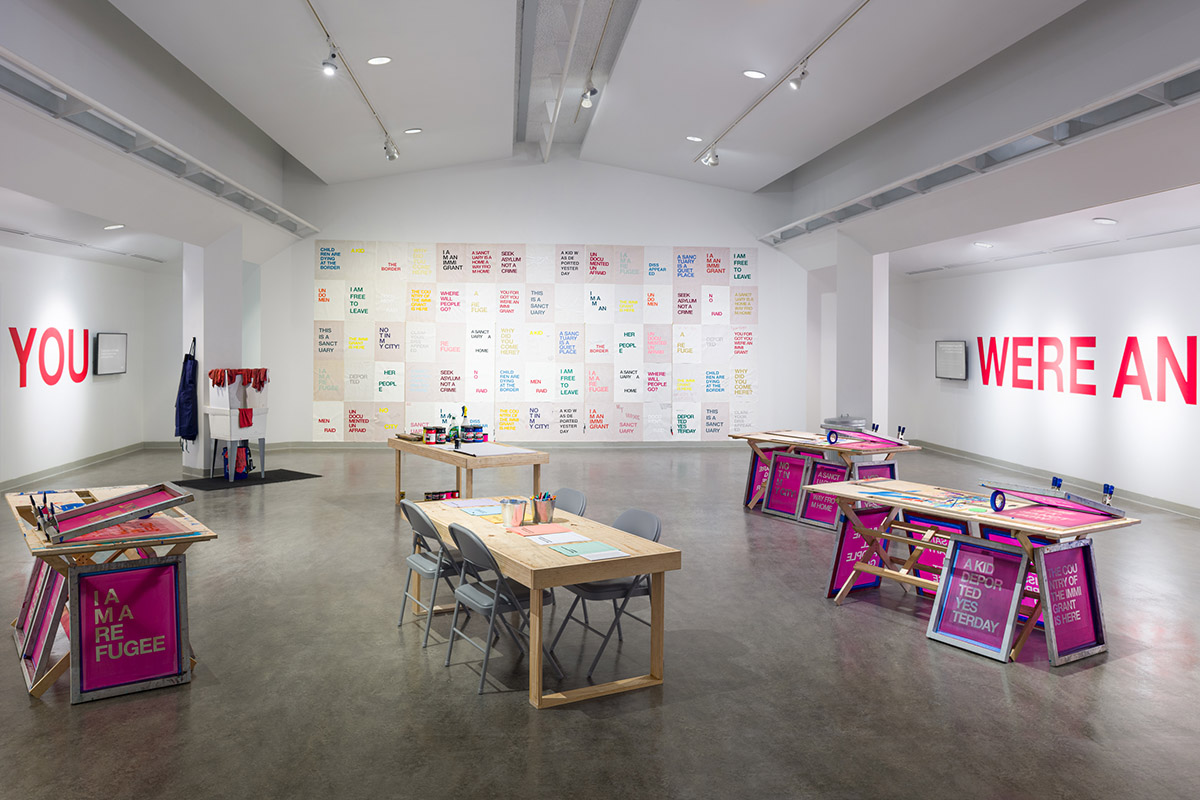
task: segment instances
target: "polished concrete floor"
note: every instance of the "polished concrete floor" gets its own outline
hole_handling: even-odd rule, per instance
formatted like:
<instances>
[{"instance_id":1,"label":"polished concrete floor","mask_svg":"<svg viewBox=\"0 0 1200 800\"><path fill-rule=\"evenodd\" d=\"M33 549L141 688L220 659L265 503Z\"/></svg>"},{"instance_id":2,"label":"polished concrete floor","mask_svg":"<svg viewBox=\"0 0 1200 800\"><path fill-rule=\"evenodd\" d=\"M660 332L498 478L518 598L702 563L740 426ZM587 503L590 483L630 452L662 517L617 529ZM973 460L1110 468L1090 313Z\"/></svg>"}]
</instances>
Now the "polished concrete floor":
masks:
<instances>
[{"instance_id":1,"label":"polished concrete floor","mask_svg":"<svg viewBox=\"0 0 1200 800\"><path fill-rule=\"evenodd\" d=\"M12 650L0 676L0 797L235 798L477 797L834 798L1195 798L1200 726L1200 607L1194 568L1200 560L1200 522L1128 504L1143 525L1097 537L1096 548L1110 647L1108 654L1050 669L1039 633L1017 663L1004 665L925 638L930 602L892 584L856 595L840 609L825 597L833 535L740 509L748 452L739 448L553 448L543 484L586 489L589 516L608 522L628 506L653 510L663 519L663 542L683 549L683 570L667 575L665 686L540 712L527 705L525 665L503 639L484 696L476 696L481 654L457 645L451 668L442 667L449 617L436 617L432 645L421 650L419 624L396 625L410 536L392 500L391 451L297 451L270 455L268 465L320 473L321 479L198 494L189 510L221 537L188 553L190 638L200 661L192 684L71 707L66 678L37 701L27 695ZM81 487L178 478L178 453L148 451L64 475L48 485ZM925 451L902 459L901 477L959 487L1019 475ZM11 521L0 523L0 606L16 613L31 560ZM642 674L648 667L648 630L630 622L623 647L610 646L596 679ZM574 625L559 646L570 686L581 685L597 641ZM410 457L405 466L406 489L417 492L454 485L450 468ZM529 469L481 471L476 495L528 490Z\"/></svg>"}]
</instances>

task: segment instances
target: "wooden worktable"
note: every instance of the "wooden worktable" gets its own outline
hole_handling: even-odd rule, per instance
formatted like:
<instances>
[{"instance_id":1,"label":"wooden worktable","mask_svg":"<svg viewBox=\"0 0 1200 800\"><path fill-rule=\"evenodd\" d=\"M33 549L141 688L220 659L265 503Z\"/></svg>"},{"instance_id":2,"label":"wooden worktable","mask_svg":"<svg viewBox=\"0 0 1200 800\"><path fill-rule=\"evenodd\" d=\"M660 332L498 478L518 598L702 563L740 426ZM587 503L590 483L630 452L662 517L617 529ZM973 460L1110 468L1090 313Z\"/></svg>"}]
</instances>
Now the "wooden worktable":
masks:
<instances>
[{"instance_id":1,"label":"wooden worktable","mask_svg":"<svg viewBox=\"0 0 1200 800\"><path fill-rule=\"evenodd\" d=\"M542 694L543 637L542 604L533 601L530 606L529 683L529 702L539 709L661 684L663 680L664 652L664 604L665 572L681 569L681 551L602 524L588 519L556 510L553 520L595 541L605 542L631 555L625 557L596 561L564 555L509 531L502 525L488 522L442 502L434 501L420 504L446 541L450 542L449 525L457 522L477 534L491 551L504 575L536 592L547 588L637 575L650 574L651 630L651 668L647 675L548 694Z\"/></svg>"},{"instance_id":2,"label":"wooden worktable","mask_svg":"<svg viewBox=\"0 0 1200 800\"><path fill-rule=\"evenodd\" d=\"M981 526L1005 533L1018 542L1029 558L1029 571L1033 571L1035 539L1057 542L1085 539L1094 534L1137 525L1141 521L1131 517L1102 518L1093 524L1066 527L1007 516L992 510L989 489L959 490L897 480L878 479L820 484L819 491L836 497L841 512L868 545L835 598L837 604L841 604L863 572L937 593L939 581L921 577L915 572L924 571L937 575L940 568L919 565L920 556L927 550L946 553L945 531L900 516L909 512L921 518L953 520L964 523L968 535L981 537ZM1008 657L1015 660L1035 627L1043 606L1042 593L1025 589L1025 596L1036 601ZM862 504L891 508L887 516L875 529L865 525L857 514ZM883 544L889 541L908 545L912 551L906 558L889 555ZM1011 495L1004 508L1006 512L1038 505ZM878 558L878 566L868 563L874 558Z\"/></svg>"},{"instance_id":3,"label":"wooden worktable","mask_svg":"<svg viewBox=\"0 0 1200 800\"><path fill-rule=\"evenodd\" d=\"M549 463L549 454L515 448L513 453L481 456L472 456L460 451L440 448L391 436L387 443L395 452L395 504L399 505L404 496L401 485L402 467L402 457L406 453L427 458L454 466L456 470L456 488L463 499L473 497L473 470L501 467L533 466L533 495L540 494L540 465ZM503 446L494 442L489 444Z\"/></svg>"}]
</instances>

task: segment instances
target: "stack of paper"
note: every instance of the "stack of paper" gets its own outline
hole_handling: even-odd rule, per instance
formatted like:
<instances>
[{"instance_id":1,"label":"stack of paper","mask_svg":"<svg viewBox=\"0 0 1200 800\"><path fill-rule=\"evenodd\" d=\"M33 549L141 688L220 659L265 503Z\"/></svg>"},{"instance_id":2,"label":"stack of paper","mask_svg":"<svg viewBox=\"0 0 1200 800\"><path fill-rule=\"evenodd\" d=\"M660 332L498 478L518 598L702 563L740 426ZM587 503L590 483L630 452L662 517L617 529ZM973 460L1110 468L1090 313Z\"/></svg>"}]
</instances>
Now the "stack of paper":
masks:
<instances>
[{"instance_id":1,"label":"stack of paper","mask_svg":"<svg viewBox=\"0 0 1200 800\"><path fill-rule=\"evenodd\" d=\"M446 506L463 508L494 505L495 501L490 498L469 498L465 499L455 499L443 501Z\"/></svg>"},{"instance_id":2,"label":"stack of paper","mask_svg":"<svg viewBox=\"0 0 1200 800\"><path fill-rule=\"evenodd\" d=\"M579 556L591 561L603 560L627 556L629 554L603 542L591 541L581 543L554 545L550 548L567 556Z\"/></svg>"},{"instance_id":3,"label":"stack of paper","mask_svg":"<svg viewBox=\"0 0 1200 800\"><path fill-rule=\"evenodd\" d=\"M529 536L528 540L540 545L556 545L590 541L586 537L574 532L568 532L564 533L552 533L540 535Z\"/></svg>"}]
</instances>

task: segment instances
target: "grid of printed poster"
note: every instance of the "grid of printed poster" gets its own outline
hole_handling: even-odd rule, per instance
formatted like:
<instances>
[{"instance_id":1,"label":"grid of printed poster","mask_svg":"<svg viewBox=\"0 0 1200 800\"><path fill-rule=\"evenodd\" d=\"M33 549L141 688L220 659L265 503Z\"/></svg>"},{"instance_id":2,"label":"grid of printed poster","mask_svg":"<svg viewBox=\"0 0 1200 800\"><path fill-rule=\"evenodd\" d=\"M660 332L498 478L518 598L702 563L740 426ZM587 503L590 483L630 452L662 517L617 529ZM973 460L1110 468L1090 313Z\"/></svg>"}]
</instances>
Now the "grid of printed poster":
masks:
<instances>
[{"instance_id":1,"label":"grid of printed poster","mask_svg":"<svg viewBox=\"0 0 1200 800\"><path fill-rule=\"evenodd\" d=\"M470 424L483 424L492 439L516 441L692 441L724 439L731 431L753 430L757 387L759 290L756 248L317 241L314 300L314 439L320 441L381 441L399 432L419 432L427 425L451 426L460 422L464 404Z\"/></svg>"}]
</instances>

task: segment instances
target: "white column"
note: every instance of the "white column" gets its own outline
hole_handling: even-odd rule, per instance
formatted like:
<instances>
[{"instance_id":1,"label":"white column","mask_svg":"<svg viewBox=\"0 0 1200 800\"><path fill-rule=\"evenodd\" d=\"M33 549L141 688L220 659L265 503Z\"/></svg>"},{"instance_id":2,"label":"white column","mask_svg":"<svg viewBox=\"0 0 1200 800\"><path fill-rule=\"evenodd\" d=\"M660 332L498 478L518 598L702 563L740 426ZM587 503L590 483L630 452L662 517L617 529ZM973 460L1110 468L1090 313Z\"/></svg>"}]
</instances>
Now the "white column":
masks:
<instances>
[{"instance_id":1,"label":"white column","mask_svg":"<svg viewBox=\"0 0 1200 800\"><path fill-rule=\"evenodd\" d=\"M867 421L877 423L882 434L887 436L891 431L888 418L888 400L890 361L889 352L890 257L888 253L875 254L872 259L872 409Z\"/></svg>"},{"instance_id":2,"label":"white column","mask_svg":"<svg viewBox=\"0 0 1200 800\"><path fill-rule=\"evenodd\" d=\"M839 232L837 236L837 319L836 408L838 414L846 413L858 417L865 417L870 425L873 409L873 358L874 268L871 254L850 237Z\"/></svg>"},{"instance_id":3,"label":"white column","mask_svg":"<svg viewBox=\"0 0 1200 800\"><path fill-rule=\"evenodd\" d=\"M192 337L197 338L198 379L199 435L194 446L184 453L182 460L185 474L207 471L213 450L203 409L208 403L209 382L206 374L210 369L241 367L243 306L243 246L241 228L236 228L207 246L183 244L183 267L182 328L184 352L189 347Z\"/></svg>"}]
</instances>

